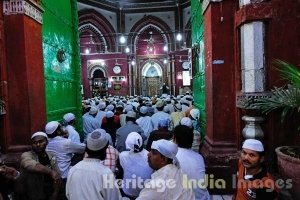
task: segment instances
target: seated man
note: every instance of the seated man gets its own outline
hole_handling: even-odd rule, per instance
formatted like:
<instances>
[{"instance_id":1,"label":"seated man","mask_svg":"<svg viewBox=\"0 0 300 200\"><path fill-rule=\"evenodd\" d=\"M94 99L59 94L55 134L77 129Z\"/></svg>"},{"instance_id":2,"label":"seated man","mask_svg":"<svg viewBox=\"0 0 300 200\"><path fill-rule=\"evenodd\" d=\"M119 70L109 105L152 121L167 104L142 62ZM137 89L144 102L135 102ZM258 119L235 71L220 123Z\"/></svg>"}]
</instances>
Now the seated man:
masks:
<instances>
[{"instance_id":1,"label":"seated man","mask_svg":"<svg viewBox=\"0 0 300 200\"><path fill-rule=\"evenodd\" d=\"M180 169L178 160L176 158L178 148L176 144L170 141L163 139L153 142L151 146L151 150L148 155L148 159L149 165L152 169L156 170L151 176L151 180L145 184L145 188L140 192L139 196L136 200L151 200L155 199L182 200L194 200L195 198L194 194L192 190L183 186L183 175L181 169Z\"/></svg>"},{"instance_id":2,"label":"seated man","mask_svg":"<svg viewBox=\"0 0 300 200\"><path fill-rule=\"evenodd\" d=\"M59 169L60 175L65 182L66 177L67 179L68 172L71 166L71 160L74 158L72 158L75 153L82 154L82 158L85 150L85 144L81 143L75 143L70 140L71 139L64 138L65 132L62 127L60 123L56 121L52 121L47 123L45 127L46 133L49 139L49 142L46 148L46 151L56 157L57 163ZM72 162L72 163L76 164L76 162Z\"/></svg>"},{"instance_id":3,"label":"seated man","mask_svg":"<svg viewBox=\"0 0 300 200\"><path fill-rule=\"evenodd\" d=\"M209 194L205 186L205 165L204 160L201 154L197 153L192 150L193 136L193 129L185 125L177 125L174 130L174 142L179 146L178 151L176 156L179 161L182 171L185 176L185 180L189 180L190 186L193 190L195 195L195 200L209 200L210 198ZM193 182L201 183L204 185L193 184Z\"/></svg>"},{"instance_id":4,"label":"seated man","mask_svg":"<svg viewBox=\"0 0 300 200\"><path fill-rule=\"evenodd\" d=\"M17 182L17 189L18 199L27 200L38 200L57 199L57 197L59 190L60 176L58 172L58 168L56 164L55 159L52 155L48 154L45 150L48 143L48 138L45 132L37 132L32 135L31 140L32 151L24 152L21 157L21 173L20 177Z\"/></svg>"},{"instance_id":5,"label":"seated man","mask_svg":"<svg viewBox=\"0 0 300 200\"><path fill-rule=\"evenodd\" d=\"M151 149L152 142L155 141L162 139L171 140L173 136L173 131L168 130L169 120L167 119L160 119L158 125L158 130L155 130L150 133L147 143L146 148L146 150L150 151Z\"/></svg>"},{"instance_id":6,"label":"seated man","mask_svg":"<svg viewBox=\"0 0 300 200\"><path fill-rule=\"evenodd\" d=\"M143 142L142 138L140 134L136 132L131 132L127 137L125 142L126 144L126 148L130 151L123 151L120 155L120 161L119 170L123 176L119 178L123 178L122 190L124 195L132 199L136 198L138 196L144 185L144 181L150 179L151 175L153 171L149 166L147 161L147 157L148 151L143 148ZM136 184L141 180L141 185Z\"/></svg>"},{"instance_id":7,"label":"seated man","mask_svg":"<svg viewBox=\"0 0 300 200\"><path fill-rule=\"evenodd\" d=\"M247 139L243 144L240 159L238 163L237 182L237 188L235 196L235 200L243 199L247 200L262 199L270 200L277 199L278 194L278 190L274 181L274 179L270 173L268 172L264 163L264 148L262 144L259 140L253 139Z\"/></svg>"},{"instance_id":8,"label":"seated man","mask_svg":"<svg viewBox=\"0 0 300 200\"><path fill-rule=\"evenodd\" d=\"M109 144L108 140L103 132L98 129L89 134L87 140L86 153L87 151L88 156L81 161L70 169L67 180L66 189L66 194L68 199L75 200L117 200L121 199L121 195L119 190L114 183L116 182L114 175L111 170L99 162L102 161L106 158L106 150Z\"/></svg>"},{"instance_id":9,"label":"seated man","mask_svg":"<svg viewBox=\"0 0 300 200\"><path fill-rule=\"evenodd\" d=\"M63 116L63 117L65 124L65 128L68 133L68 139L69 139L73 142L77 143L81 143L80 138L80 136L78 132L76 131L75 126L75 120L76 122L75 115L72 113L68 113Z\"/></svg>"}]
</instances>

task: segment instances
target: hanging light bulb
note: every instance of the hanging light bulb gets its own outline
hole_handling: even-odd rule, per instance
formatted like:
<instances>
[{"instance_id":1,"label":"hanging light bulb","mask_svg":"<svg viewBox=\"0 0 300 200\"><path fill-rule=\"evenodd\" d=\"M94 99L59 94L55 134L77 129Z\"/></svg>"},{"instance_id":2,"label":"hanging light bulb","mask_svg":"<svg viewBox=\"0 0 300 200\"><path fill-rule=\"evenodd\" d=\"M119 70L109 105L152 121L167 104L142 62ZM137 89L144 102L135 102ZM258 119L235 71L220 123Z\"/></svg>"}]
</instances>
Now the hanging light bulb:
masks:
<instances>
[{"instance_id":1,"label":"hanging light bulb","mask_svg":"<svg viewBox=\"0 0 300 200\"><path fill-rule=\"evenodd\" d=\"M130 53L130 48L127 46L125 49L126 54L127 53Z\"/></svg>"},{"instance_id":2,"label":"hanging light bulb","mask_svg":"<svg viewBox=\"0 0 300 200\"><path fill-rule=\"evenodd\" d=\"M136 64L135 60L132 60L131 63L132 67L133 66Z\"/></svg>"},{"instance_id":3,"label":"hanging light bulb","mask_svg":"<svg viewBox=\"0 0 300 200\"><path fill-rule=\"evenodd\" d=\"M124 44L126 42L126 38L122 35L121 35L119 40L121 44Z\"/></svg>"},{"instance_id":4,"label":"hanging light bulb","mask_svg":"<svg viewBox=\"0 0 300 200\"><path fill-rule=\"evenodd\" d=\"M181 33L178 33L176 37L177 41L181 41L182 40L182 36Z\"/></svg>"},{"instance_id":5,"label":"hanging light bulb","mask_svg":"<svg viewBox=\"0 0 300 200\"><path fill-rule=\"evenodd\" d=\"M168 50L168 46L166 44L163 48L163 49L166 53Z\"/></svg>"},{"instance_id":6,"label":"hanging light bulb","mask_svg":"<svg viewBox=\"0 0 300 200\"><path fill-rule=\"evenodd\" d=\"M90 52L89 48L85 49L85 54L89 54Z\"/></svg>"}]
</instances>

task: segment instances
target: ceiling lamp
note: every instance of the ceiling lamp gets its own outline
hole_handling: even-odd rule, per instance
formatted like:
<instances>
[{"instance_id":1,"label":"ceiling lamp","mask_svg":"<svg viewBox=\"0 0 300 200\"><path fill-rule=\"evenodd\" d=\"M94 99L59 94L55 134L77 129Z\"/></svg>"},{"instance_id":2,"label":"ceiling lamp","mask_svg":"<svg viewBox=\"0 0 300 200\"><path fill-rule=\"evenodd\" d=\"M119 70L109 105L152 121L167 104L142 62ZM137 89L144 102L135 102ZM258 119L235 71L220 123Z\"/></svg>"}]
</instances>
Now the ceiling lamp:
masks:
<instances>
[{"instance_id":1,"label":"ceiling lamp","mask_svg":"<svg viewBox=\"0 0 300 200\"><path fill-rule=\"evenodd\" d=\"M177 41L181 41L182 40L182 36L181 33L178 33L176 37Z\"/></svg>"},{"instance_id":2,"label":"ceiling lamp","mask_svg":"<svg viewBox=\"0 0 300 200\"><path fill-rule=\"evenodd\" d=\"M121 35L119 39L119 41L121 44L125 44L126 40L125 36Z\"/></svg>"}]
</instances>

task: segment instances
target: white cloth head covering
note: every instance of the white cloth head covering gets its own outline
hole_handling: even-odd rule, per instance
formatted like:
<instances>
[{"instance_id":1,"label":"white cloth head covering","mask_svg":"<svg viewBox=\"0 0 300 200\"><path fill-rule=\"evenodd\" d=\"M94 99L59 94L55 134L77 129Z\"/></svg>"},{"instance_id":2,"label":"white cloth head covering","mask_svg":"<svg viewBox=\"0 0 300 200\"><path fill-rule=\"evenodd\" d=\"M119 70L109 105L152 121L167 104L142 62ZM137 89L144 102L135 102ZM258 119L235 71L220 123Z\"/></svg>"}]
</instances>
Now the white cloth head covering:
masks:
<instances>
[{"instance_id":1,"label":"white cloth head covering","mask_svg":"<svg viewBox=\"0 0 300 200\"><path fill-rule=\"evenodd\" d=\"M63 118L66 123L68 123L73 120L75 119L75 115L72 113L68 113L64 115Z\"/></svg>"},{"instance_id":2,"label":"white cloth head covering","mask_svg":"<svg viewBox=\"0 0 300 200\"><path fill-rule=\"evenodd\" d=\"M178 146L174 143L168 140L162 139L156 141L155 142L154 140L151 146L151 149L154 149L158 151L164 156L168 158L173 159L173 164L179 167L179 163L176 157L176 155L178 151Z\"/></svg>"},{"instance_id":3,"label":"white cloth head covering","mask_svg":"<svg viewBox=\"0 0 300 200\"><path fill-rule=\"evenodd\" d=\"M60 124L59 122L55 121L51 121L47 123L45 127L45 130L46 134L50 135L50 134L54 133L54 132L58 127Z\"/></svg>"},{"instance_id":4,"label":"white cloth head covering","mask_svg":"<svg viewBox=\"0 0 300 200\"><path fill-rule=\"evenodd\" d=\"M164 106L163 110L165 113L169 113L170 111L169 107L168 106Z\"/></svg>"},{"instance_id":5,"label":"white cloth head covering","mask_svg":"<svg viewBox=\"0 0 300 200\"><path fill-rule=\"evenodd\" d=\"M258 140L254 139L248 139L244 141L242 148L248 149L259 152L263 152L264 150L263 144Z\"/></svg>"},{"instance_id":6,"label":"white cloth head covering","mask_svg":"<svg viewBox=\"0 0 300 200\"><path fill-rule=\"evenodd\" d=\"M133 110L133 106L130 104L129 104L125 106L125 111L128 112Z\"/></svg>"},{"instance_id":7,"label":"white cloth head covering","mask_svg":"<svg viewBox=\"0 0 300 200\"><path fill-rule=\"evenodd\" d=\"M107 111L106 114L106 118L110 118L114 116L114 113L111 111Z\"/></svg>"},{"instance_id":8,"label":"white cloth head covering","mask_svg":"<svg viewBox=\"0 0 300 200\"><path fill-rule=\"evenodd\" d=\"M192 128L192 120L191 119L187 117L183 117L180 122L181 125L184 125L190 127L188 128Z\"/></svg>"},{"instance_id":9,"label":"white cloth head covering","mask_svg":"<svg viewBox=\"0 0 300 200\"><path fill-rule=\"evenodd\" d=\"M103 110L104 108L105 110L106 106L105 102L101 102L101 104L100 102L98 106L99 108L99 109Z\"/></svg>"},{"instance_id":10,"label":"white cloth head covering","mask_svg":"<svg viewBox=\"0 0 300 200\"><path fill-rule=\"evenodd\" d=\"M127 117L136 118L136 113L133 111L128 111L126 115Z\"/></svg>"},{"instance_id":11,"label":"white cloth head covering","mask_svg":"<svg viewBox=\"0 0 300 200\"><path fill-rule=\"evenodd\" d=\"M31 136L31 140L32 139L37 136L42 136L46 138L47 140L48 138L48 137L46 133L42 132L36 132Z\"/></svg>"},{"instance_id":12,"label":"white cloth head covering","mask_svg":"<svg viewBox=\"0 0 300 200\"><path fill-rule=\"evenodd\" d=\"M95 107L93 105L90 109L89 114L92 115L96 114L98 111L99 110Z\"/></svg>"},{"instance_id":13,"label":"white cloth head covering","mask_svg":"<svg viewBox=\"0 0 300 200\"><path fill-rule=\"evenodd\" d=\"M87 148L93 151L97 151L102 149L108 144L108 140L106 136L106 131L103 129L97 129L88 135L87 142Z\"/></svg>"},{"instance_id":14,"label":"white cloth head covering","mask_svg":"<svg viewBox=\"0 0 300 200\"><path fill-rule=\"evenodd\" d=\"M200 117L200 113L199 109L194 108L190 111L190 115L195 119L199 119Z\"/></svg>"},{"instance_id":15,"label":"white cloth head covering","mask_svg":"<svg viewBox=\"0 0 300 200\"><path fill-rule=\"evenodd\" d=\"M140 106L140 113L145 114L148 112L148 108L146 106L142 106L141 108Z\"/></svg>"},{"instance_id":16,"label":"white cloth head covering","mask_svg":"<svg viewBox=\"0 0 300 200\"><path fill-rule=\"evenodd\" d=\"M143 141L141 135L139 133L135 132L131 132L127 137L125 142L126 146L126 149L128 149L132 151L136 150L140 150L138 149L143 145Z\"/></svg>"},{"instance_id":17,"label":"white cloth head covering","mask_svg":"<svg viewBox=\"0 0 300 200\"><path fill-rule=\"evenodd\" d=\"M106 107L107 111L113 111L114 110L114 106L110 104L111 105L109 105Z\"/></svg>"}]
</instances>

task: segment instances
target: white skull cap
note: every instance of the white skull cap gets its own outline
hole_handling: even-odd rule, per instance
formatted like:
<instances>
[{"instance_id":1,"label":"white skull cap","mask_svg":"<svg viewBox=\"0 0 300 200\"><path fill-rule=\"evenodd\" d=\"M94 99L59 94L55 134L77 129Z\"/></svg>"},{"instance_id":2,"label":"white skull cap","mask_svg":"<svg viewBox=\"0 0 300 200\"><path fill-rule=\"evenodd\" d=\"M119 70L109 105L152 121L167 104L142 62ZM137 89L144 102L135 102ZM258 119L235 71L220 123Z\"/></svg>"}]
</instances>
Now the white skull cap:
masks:
<instances>
[{"instance_id":1,"label":"white skull cap","mask_svg":"<svg viewBox=\"0 0 300 200\"><path fill-rule=\"evenodd\" d=\"M242 148L248 149L259 152L263 152L264 150L263 144L258 140L254 139L248 139L244 141Z\"/></svg>"}]
</instances>

